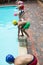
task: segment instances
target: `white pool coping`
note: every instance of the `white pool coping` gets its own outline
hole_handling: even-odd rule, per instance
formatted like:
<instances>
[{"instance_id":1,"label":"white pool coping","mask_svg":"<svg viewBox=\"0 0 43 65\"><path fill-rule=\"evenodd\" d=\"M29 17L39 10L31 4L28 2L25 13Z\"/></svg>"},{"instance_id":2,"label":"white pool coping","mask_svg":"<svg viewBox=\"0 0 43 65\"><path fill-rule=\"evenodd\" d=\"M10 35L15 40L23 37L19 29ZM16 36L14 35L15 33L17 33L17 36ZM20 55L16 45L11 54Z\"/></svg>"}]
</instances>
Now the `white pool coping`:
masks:
<instances>
[{"instance_id":1,"label":"white pool coping","mask_svg":"<svg viewBox=\"0 0 43 65\"><path fill-rule=\"evenodd\" d=\"M2 7L13 6L17 7L17 5L0 5L0 7Z\"/></svg>"}]
</instances>

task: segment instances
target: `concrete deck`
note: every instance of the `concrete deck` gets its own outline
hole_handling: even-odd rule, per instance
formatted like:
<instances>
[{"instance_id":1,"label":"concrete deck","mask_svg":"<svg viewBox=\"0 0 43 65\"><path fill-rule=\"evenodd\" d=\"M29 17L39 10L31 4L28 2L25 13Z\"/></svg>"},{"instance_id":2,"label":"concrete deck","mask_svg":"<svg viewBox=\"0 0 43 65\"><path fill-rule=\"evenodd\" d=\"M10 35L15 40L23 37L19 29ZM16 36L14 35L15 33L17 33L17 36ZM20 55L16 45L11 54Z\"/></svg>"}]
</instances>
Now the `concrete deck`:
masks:
<instances>
[{"instance_id":1,"label":"concrete deck","mask_svg":"<svg viewBox=\"0 0 43 65\"><path fill-rule=\"evenodd\" d=\"M27 10L28 8L29 10L26 14L29 19L30 19L31 25L29 30L28 28L28 33L30 36L29 40L30 38L30 45L28 42L28 46L27 49L28 53L32 53L32 54L36 55L37 59L38 59L38 63L40 63L37 65L43 65L43 7L39 6L39 4L34 2L31 3L30 1L29 3L25 4Z\"/></svg>"},{"instance_id":2,"label":"concrete deck","mask_svg":"<svg viewBox=\"0 0 43 65\"><path fill-rule=\"evenodd\" d=\"M20 47L20 45L18 51L19 49L19 55L22 55L27 54L27 51L26 47Z\"/></svg>"},{"instance_id":3,"label":"concrete deck","mask_svg":"<svg viewBox=\"0 0 43 65\"><path fill-rule=\"evenodd\" d=\"M25 17L26 15L26 19L30 20L31 24L30 29L27 30L28 33L30 37L26 39L28 40L28 42L27 46L25 49L23 48L18 48L22 50L19 50L20 54L22 52L20 51L25 52L22 54L26 53L26 49L27 48L27 53L31 53L35 55L37 57L38 63L37 65L43 65L43 7L41 7L38 3L32 2L27 2L29 3L25 3L25 10L28 9L30 10L27 12L26 11Z\"/></svg>"}]
</instances>

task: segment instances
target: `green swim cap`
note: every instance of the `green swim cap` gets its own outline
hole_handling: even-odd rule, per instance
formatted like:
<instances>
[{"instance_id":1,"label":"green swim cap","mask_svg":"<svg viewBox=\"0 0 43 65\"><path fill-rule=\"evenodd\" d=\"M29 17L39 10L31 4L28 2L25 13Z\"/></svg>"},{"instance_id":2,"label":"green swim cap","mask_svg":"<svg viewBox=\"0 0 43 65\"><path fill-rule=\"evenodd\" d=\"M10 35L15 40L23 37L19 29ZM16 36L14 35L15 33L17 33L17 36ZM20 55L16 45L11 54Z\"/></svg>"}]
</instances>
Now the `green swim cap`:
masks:
<instances>
[{"instance_id":1,"label":"green swim cap","mask_svg":"<svg viewBox=\"0 0 43 65\"><path fill-rule=\"evenodd\" d=\"M17 25L17 21L15 20L12 21L14 25Z\"/></svg>"}]
</instances>

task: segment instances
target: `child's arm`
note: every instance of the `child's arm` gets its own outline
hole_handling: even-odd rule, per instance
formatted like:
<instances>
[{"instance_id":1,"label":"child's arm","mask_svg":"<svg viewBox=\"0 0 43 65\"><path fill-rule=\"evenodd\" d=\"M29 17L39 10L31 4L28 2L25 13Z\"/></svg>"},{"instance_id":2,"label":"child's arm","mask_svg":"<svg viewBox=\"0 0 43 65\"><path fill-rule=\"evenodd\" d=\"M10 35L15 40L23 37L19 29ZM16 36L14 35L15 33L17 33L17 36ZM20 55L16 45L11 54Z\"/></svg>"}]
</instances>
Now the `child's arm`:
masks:
<instances>
[{"instance_id":1,"label":"child's arm","mask_svg":"<svg viewBox=\"0 0 43 65\"><path fill-rule=\"evenodd\" d=\"M18 13L14 13L14 17L15 16L19 15L20 11L16 12Z\"/></svg>"}]
</instances>

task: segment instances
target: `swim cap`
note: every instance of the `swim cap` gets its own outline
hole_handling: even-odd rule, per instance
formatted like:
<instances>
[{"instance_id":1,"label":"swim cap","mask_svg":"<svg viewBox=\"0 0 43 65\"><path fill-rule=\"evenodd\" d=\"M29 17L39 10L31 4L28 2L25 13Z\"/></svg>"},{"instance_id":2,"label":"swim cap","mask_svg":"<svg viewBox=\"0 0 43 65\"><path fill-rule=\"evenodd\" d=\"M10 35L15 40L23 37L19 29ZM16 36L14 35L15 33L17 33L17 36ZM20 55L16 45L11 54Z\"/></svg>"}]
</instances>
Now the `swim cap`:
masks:
<instances>
[{"instance_id":1,"label":"swim cap","mask_svg":"<svg viewBox=\"0 0 43 65\"><path fill-rule=\"evenodd\" d=\"M14 63L14 59L13 55L9 54L6 56L6 62L10 63Z\"/></svg>"},{"instance_id":2,"label":"swim cap","mask_svg":"<svg viewBox=\"0 0 43 65\"><path fill-rule=\"evenodd\" d=\"M17 21L15 20L13 20L13 24L16 25L17 25Z\"/></svg>"}]
</instances>

